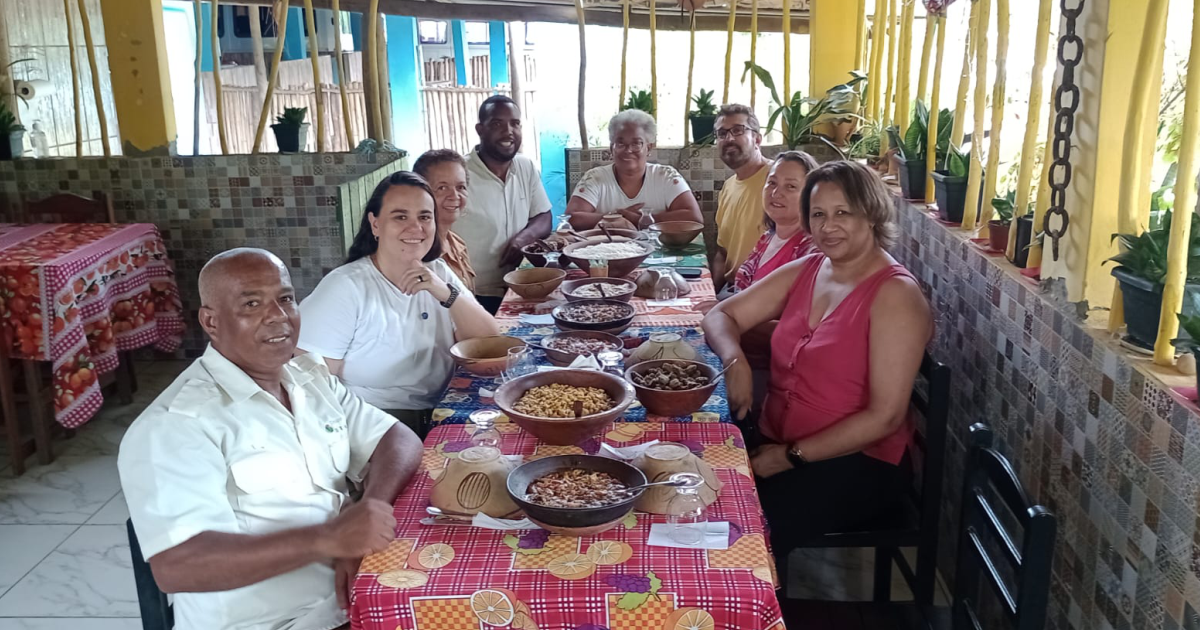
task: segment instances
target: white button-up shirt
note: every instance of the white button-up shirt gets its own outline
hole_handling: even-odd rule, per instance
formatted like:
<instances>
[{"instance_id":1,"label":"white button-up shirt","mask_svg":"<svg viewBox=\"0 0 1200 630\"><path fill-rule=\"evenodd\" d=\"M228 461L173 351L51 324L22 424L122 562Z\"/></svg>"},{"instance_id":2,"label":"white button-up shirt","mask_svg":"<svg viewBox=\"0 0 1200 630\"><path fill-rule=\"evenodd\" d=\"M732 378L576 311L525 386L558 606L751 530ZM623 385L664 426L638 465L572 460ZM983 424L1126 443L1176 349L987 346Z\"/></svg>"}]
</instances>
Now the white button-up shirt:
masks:
<instances>
[{"instance_id":1,"label":"white button-up shirt","mask_svg":"<svg viewBox=\"0 0 1200 630\"><path fill-rule=\"evenodd\" d=\"M284 365L283 384L290 398L292 412L211 346L201 358L192 364L137 418L122 440L118 463L123 490L144 556L149 558L206 531L256 535L323 523L336 516L348 496L347 475L359 476L382 436L395 424L395 419L359 399L330 373L320 357L307 353ZM336 602L332 563L322 561L242 588L221 592L176 594L174 598L176 629L329 630L348 621Z\"/></svg>"}]
</instances>

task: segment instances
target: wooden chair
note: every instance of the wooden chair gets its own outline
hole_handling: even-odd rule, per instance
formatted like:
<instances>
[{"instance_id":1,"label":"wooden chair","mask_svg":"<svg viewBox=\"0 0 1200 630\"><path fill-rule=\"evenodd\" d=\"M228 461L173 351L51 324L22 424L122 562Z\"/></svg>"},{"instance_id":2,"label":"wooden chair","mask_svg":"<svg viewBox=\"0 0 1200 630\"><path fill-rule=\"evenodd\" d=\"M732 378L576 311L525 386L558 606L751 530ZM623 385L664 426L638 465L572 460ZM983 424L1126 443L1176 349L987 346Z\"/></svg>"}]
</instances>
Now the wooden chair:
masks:
<instances>
[{"instance_id":1,"label":"wooden chair","mask_svg":"<svg viewBox=\"0 0 1200 630\"><path fill-rule=\"evenodd\" d=\"M97 193L94 199L71 193L61 193L35 201L25 202L25 221L33 223L41 222L52 223L116 223L111 197L103 193Z\"/></svg>"},{"instance_id":2,"label":"wooden chair","mask_svg":"<svg viewBox=\"0 0 1200 630\"><path fill-rule=\"evenodd\" d=\"M131 519L127 519L126 526L142 622L143 630L170 630L174 625L173 608L166 595L157 586L150 566L143 556Z\"/></svg>"},{"instance_id":3,"label":"wooden chair","mask_svg":"<svg viewBox=\"0 0 1200 630\"><path fill-rule=\"evenodd\" d=\"M12 341L11 332L7 326L0 325L0 413L3 417L7 444L11 459L14 476L20 476L25 470L25 461L32 453L37 452L39 464L49 464L53 458L51 435L53 418L50 414L50 387L42 385L39 362L30 361L15 361L9 354ZM28 439L22 435L21 419L18 413L18 403L25 403L28 409L33 437ZM22 379L18 381L17 373L24 375Z\"/></svg>"}]
</instances>

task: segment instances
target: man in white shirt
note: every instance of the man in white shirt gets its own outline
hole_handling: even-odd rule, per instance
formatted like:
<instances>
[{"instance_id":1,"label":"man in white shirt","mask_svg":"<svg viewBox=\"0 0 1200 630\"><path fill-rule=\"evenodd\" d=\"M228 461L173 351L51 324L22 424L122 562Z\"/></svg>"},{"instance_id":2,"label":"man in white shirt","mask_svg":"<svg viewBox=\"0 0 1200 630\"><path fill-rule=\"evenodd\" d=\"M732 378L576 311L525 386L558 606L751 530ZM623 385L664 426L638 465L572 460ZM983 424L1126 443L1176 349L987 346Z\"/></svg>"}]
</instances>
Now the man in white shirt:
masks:
<instances>
[{"instance_id":1,"label":"man in white shirt","mask_svg":"<svg viewBox=\"0 0 1200 630\"><path fill-rule=\"evenodd\" d=\"M349 587L363 556L385 549L394 537L393 501L420 465L422 445L412 431L350 393L315 354L293 357L301 324L289 273L278 258L263 250L235 249L214 257L200 273L200 324L212 340L205 354L188 368L135 420L122 441L118 462L122 485L139 542L160 589L174 595L176 629L328 630L345 626ZM362 499L351 502L347 477L359 479L370 464Z\"/></svg>"},{"instance_id":2,"label":"man in white shirt","mask_svg":"<svg viewBox=\"0 0 1200 630\"><path fill-rule=\"evenodd\" d=\"M549 235L551 228L551 205L534 164L529 158L518 154L522 139L520 110L510 97L498 95L486 99L479 109L479 123L475 126L481 142L467 157L468 191L465 214L456 222L454 230L466 243L471 265L476 273L476 300L494 315L506 291L503 276L519 264L523 256L519 249Z\"/></svg>"}]
</instances>

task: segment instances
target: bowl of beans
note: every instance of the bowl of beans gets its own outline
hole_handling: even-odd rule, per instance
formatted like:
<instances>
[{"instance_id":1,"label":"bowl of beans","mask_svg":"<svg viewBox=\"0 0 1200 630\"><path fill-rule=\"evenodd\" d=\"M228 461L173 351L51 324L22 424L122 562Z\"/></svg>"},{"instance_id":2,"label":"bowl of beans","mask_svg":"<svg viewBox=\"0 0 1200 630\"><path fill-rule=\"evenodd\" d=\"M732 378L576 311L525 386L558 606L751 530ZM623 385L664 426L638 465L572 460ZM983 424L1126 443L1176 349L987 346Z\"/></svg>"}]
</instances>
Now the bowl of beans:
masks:
<instances>
[{"instance_id":1,"label":"bowl of beans","mask_svg":"<svg viewBox=\"0 0 1200 630\"><path fill-rule=\"evenodd\" d=\"M607 299L625 302L629 302L638 287L636 282L623 278L583 278L579 279L563 281L561 289L568 302L574 302L591 299Z\"/></svg>"},{"instance_id":2,"label":"bowl of beans","mask_svg":"<svg viewBox=\"0 0 1200 630\"><path fill-rule=\"evenodd\" d=\"M576 266L585 271L590 271L590 262L594 260L607 261L609 277L621 278L632 272L645 261L654 250L654 246L648 243L624 239L615 239L611 243L605 238L594 238L565 246L563 255L573 261Z\"/></svg>"},{"instance_id":3,"label":"bowl of beans","mask_svg":"<svg viewBox=\"0 0 1200 630\"><path fill-rule=\"evenodd\" d=\"M644 490L627 491L627 488L646 483L646 477L639 469L623 461L595 455L562 455L542 458L521 465L508 474L507 489L514 501L534 523L551 532L574 536L595 534L616 526L627 516Z\"/></svg>"},{"instance_id":4,"label":"bowl of beans","mask_svg":"<svg viewBox=\"0 0 1200 630\"><path fill-rule=\"evenodd\" d=\"M619 337L605 332L587 331L572 331L558 333L546 336L541 339L540 344L548 359L553 364L559 366L568 366L578 357L584 355L597 355L601 352L608 350L622 350L624 346L623 340Z\"/></svg>"},{"instance_id":5,"label":"bowl of beans","mask_svg":"<svg viewBox=\"0 0 1200 630\"><path fill-rule=\"evenodd\" d=\"M551 313L556 325L562 330L599 331L618 334L628 328L634 318L635 310L631 304L615 300L581 300L560 305L554 308Z\"/></svg>"},{"instance_id":6,"label":"bowl of beans","mask_svg":"<svg viewBox=\"0 0 1200 630\"><path fill-rule=\"evenodd\" d=\"M625 373L626 380L632 385L637 398L649 413L670 417L688 416L701 408L716 389L717 383L714 379L718 371L704 362L672 359L649 360L629 367Z\"/></svg>"},{"instance_id":7,"label":"bowl of beans","mask_svg":"<svg viewBox=\"0 0 1200 630\"><path fill-rule=\"evenodd\" d=\"M632 387L616 375L593 370L563 369L525 375L506 382L497 389L494 399L498 407L516 424L544 442L555 445L573 445L603 432L609 424L621 416L635 399Z\"/></svg>"}]
</instances>

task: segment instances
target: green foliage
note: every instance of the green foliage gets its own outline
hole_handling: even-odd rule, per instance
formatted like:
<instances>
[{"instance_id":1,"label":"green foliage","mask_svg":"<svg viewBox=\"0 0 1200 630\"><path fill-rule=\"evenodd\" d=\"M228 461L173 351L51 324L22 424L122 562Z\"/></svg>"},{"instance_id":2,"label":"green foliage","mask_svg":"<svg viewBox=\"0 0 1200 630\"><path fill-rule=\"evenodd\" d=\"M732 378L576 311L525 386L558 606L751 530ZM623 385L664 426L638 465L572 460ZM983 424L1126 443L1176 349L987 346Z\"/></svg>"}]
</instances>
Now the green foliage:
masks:
<instances>
[{"instance_id":1,"label":"green foliage","mask_svg":"<svg viewBox=\"0 0 1200 630\"><path fill-rule=\"evenodd\" d=\"M1189 351L1193 351L1200 347L1200 315L1187 316L1189 315L1178 314L1179 325L1188 336L1177 338L1172 340L1172 344L1178 347L1183 348Z\"/></svg>"},{"instance_id":2,"label":"green foliage","mask_svg":"<svg viewBox=\"0 0 1200 630\"><path fill-rule=\"evenodd\" d=\"M863 119L855 134L851 136L850 143L846 151L848 156L852 158L864 158L875 157L879 155L881 146L881 139L883 132L881 122Z\"/></svg>"},{"instance_id":3,"label":"green foliage","mask_svg":"<svg viewBox=\"0 0 1200 630\"><path fill-rule=\"evenodd\" d=\"M929 111L926 105L919 99L915 101L912 119L902 139L896 127L888 128L889 139L892 145L896 147L902 159L922 161L926 159L928 139ZM946 158L954 115L951 110L943 108L939 111L938 124L938 134L935 146L936 156L936 163L942 163Z\"/></svg>"},{"instance_id":4,"label":"green foliage","mask_svg":"<svg viewBox=\"0 0 1200 630\"><path fill-rule=\"evenodd\" d=\"M767 133L776 130L775 123L780 123L784 143L791 151L814 136L813 127L820 118L831 111L829 103L826 99L805 99L798 90L786 104L780 98L772 77L768 71L754 63L747 61L743 75L743 82L747 73L753 72L758 79L769 91L775 106L768 119Z\"/></svg>"},{"instance_id":5,"label":"green foliage","mask_svg":"<svg viewBox=\"0 0 1200 630\"><path fill-rule=\"evenodd\" d=\"M996 197L991 200L991 204L996 214L998 220L1005 225L1009 225L1013 219L1016 193L1015 190L1011 190L1003 197Z\"/></svg>"},{"instance_id":6,"label":"green foliage","mask_svg":"<svg viewBox=\"0 0 1200 630\"><path fill-rule=\"evenodd\" d=\"M858 71L850 71L851 79L845 83L834 86L827 90L824 100L827 102L830 114L834 114L843 120L849 118L857 117L864 92L868 84L868 78L865 73Z\"/></svg>"},{"instance_id":7,"label":"green foliage","mask_svg":"<svg viewBox=\"0 0 1200 630\"><path fill-rule=\"evenodd\" d=\"M307 107L302 108L285 108L283 114L277 117L276 123L280 125L295 127L301 126L305 120L307 112Z\"/></svg>"},{"instance_id":8,"label":"green foliage","mask_svg":"<svg viewBox=\"0 0 1200 630\"><path fill-rule=\"evenodd\" d=\"M651 92L646 90L641 90L635 91L631 89L628 97L621 109L622 111L631 109L635 109L643 111L653 116L655 114L653 104L653 98Z\"/></svg>"},{"instance_id":9,"label":"green foliage","mask_svg":"<svg viewBox=\"0 0 1200 630\"><path fill-rule=\"evenodd\" d=\"M701 88L698 96L693 97L692 100L696 108L689 113L690 117L697 117L716 116L717 108L712 99L716 93L712 90L705 90Z\"/></svg>"},{"instance_id":10,"label":"green foliage","mask_svg":"<svg viewBox=\"0 0 1200 630\"><path fill-rule=\"evenodd\" d=\"M970 159L969 154L965 152L959 147L948 145L947 152L943 163L947 172L954 177L965 177L969 174Z\"/></svg>"},{"instance_id":11,"label":"green foliage","mask_svg":"<svg viewBox=\"0 0 1200 630\"><path fill-rule=\"evenodd\" d=\"M1139 234L1114 234L1112 239L1119 239L1122 251L1104 262L1115 262L1133 274L1156 284L1163 284L1167 269L1167 251L1172 213L1168 211L1164 213L1160 229L1146 230ZM1191 232L1187 252L1186 282L1200 281L1200 215L1188 212L1191 222Z\"/></svg>"}]
</instances>

